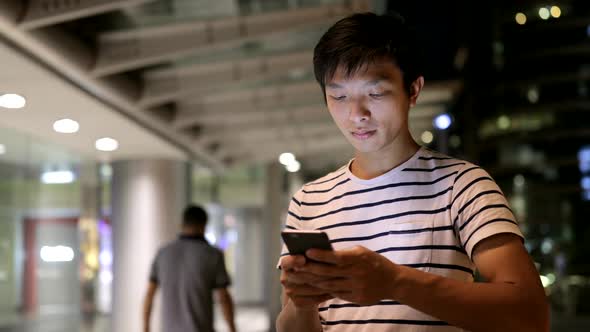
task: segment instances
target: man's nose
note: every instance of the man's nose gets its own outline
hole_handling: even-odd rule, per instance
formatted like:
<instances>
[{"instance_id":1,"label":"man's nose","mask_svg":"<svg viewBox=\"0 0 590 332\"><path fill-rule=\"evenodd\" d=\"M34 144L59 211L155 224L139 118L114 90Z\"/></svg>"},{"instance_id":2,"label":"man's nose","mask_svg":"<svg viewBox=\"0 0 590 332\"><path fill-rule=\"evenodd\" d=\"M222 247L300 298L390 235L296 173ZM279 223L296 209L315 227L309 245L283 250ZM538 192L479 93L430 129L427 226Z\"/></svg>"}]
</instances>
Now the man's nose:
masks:
<instances>
[{"instance_id":1,"label":"man's nose","mask_svg":"<svg viewBox=\"0 0 590 332\"><path fill-rule=\"evenodd\" d=\"M356 101L352 103L351 102L349 119L354 122L365 122L370 119L371 113L367 107L361 102L357 101Z\"/></svg>"}]
</instances>

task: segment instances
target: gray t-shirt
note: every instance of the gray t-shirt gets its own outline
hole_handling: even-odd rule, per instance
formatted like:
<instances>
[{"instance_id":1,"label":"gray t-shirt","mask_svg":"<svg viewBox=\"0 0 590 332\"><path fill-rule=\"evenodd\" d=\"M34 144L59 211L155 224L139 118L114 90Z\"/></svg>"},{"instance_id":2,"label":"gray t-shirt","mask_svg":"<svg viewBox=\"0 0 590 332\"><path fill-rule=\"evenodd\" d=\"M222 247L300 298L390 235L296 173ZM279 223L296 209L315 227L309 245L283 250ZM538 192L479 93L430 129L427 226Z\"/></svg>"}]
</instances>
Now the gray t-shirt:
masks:
<instances>
[{"instance_id":1,"label":"gray t-shirt","mask_svg":"<svg viewBox=\"0 0 590 332\"><path fill-rule=\"evenodd\" d=\"M167 332L213 332L213 306L212 291L217 288L224 288L230 286L230 279L226 271L223 253L218 249L208 244L204 237L194 236L180 236L179 239L167 245L159 250L151 268L150 281L157 283L162 291L163 321L163 329Z\"/></svg>"}]
</instances>

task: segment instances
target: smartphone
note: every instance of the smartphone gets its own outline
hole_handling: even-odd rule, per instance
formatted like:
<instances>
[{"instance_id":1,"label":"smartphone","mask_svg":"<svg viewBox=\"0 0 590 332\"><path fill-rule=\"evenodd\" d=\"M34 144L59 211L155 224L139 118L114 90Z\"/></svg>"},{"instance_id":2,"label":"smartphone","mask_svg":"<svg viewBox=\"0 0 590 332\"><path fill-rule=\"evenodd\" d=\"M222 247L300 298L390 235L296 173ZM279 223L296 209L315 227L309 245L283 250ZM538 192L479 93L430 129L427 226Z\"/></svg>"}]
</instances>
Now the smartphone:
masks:
<instances>
[{"instance_id":1,"label":"smartphone","mask_svg":"<svg viewBox=\"0 0 590 332\"><path fill-rule=\"evenodd\" d=\"M310 249L333 250L331 243L326 233L321 231L310 231L290 230L286 230L280 233L291 255L305 255L305 252Z\"/></svg>"}]
</instances>

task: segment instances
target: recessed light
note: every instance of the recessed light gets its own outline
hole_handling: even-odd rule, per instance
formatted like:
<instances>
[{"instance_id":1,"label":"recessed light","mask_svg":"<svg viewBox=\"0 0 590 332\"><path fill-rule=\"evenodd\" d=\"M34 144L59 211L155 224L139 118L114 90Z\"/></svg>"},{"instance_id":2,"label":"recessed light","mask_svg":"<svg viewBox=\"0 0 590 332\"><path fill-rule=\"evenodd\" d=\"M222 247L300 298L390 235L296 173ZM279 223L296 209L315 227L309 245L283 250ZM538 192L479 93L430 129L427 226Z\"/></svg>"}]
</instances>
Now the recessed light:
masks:
<instances>
[{"instance_id":1,"label":"recessed light","mask_svg":"<svg viewBox=\"0 0 590 332\"><path fill-rule=\"evenodd\" d=\"M279 157L279 162L285 166L295 161L296 160L295 156L292 153L288 152L284 152L286 153L282 153Z\"/></svg>"},{"instance_id":2,"label":"recessed light","mask_svg":"<svg viewBox=\"0 0 590 332\"><path fill-rule=\"evenodd\" d=\"M17 94L3 94L5 95L0 95L0 107L12 109L19 109L25 107L26 103L26 99L22 96Z\"/></svg>"},{"instance_id":3,"label":"recessed light","mask_svg":"<svg viewBox=\"0 0 590 332\"><path fill-rule=\"evenodd\" d=\"M79 131L79 123L71 119L63 119L55 121L53 125L53 128L56 132L61 133L68 134L75 133Z\"/></svg>"},{"instance_id":4,"label":"recessed light","mask_svg":"<svg viewBox=\"0 0 590 332\"><path fill-rule=\"evenodd\" d=\"M117 141L112 138L106 137L104 138L98 139L95 143L96 150L108 152L117 150L119 145Z\"/></svg>"},{"instance_id":5,"label":"recessed light","mask_svg":"<svg viewBox=\"0 0 590 332\"><path fill-rule=\"evenodd\" d=\"M41 174L41 179L42 183L47 184L66 184L71 183L75 181L75 176L73 172L68 170L61 171L47 171Z\"/></svg>"},{"instance_id":6,"label":"recessed light","mask_svg":"<svg viewBox=\"0 0 590 332\"><path fill-rule=\"evenodd\" d=\"M286 166L287 171L294 173L299 171L301 167L301 165L298 161L294 160L292 162L287 165Z\"/></svg>"}]
</instances>

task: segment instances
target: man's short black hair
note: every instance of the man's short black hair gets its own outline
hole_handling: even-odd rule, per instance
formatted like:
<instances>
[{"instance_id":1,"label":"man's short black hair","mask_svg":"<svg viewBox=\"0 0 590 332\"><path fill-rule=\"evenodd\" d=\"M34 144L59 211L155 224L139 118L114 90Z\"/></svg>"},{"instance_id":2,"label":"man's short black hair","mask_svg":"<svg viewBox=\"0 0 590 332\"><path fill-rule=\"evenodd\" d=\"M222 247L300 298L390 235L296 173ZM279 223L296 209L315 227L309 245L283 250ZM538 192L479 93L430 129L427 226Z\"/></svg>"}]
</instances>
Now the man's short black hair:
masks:
<instances>
[{"instance_id":1,"label":"man's short black hair","mask_svg":"<svg viewBox=\"0 0 590 332\"><path fill-rule=\"evenodd\" d=\"M190 205L185 208L183 215L183 225L188 226L203 226L207 224L208 218L207 212L201 207L196 205Z\"/></svg>"},{"instance_id":2,"label":"man's short black hair","mask_svg":"<svg viewBox=\"0 0 590 332\"><path fill-rule=\"evenodd\" d=\"M314 50L314 74L325 95L326 82L332 78L338 67L343 66L346 70L347 75L352 75L366 65L383 59L392 61L395 65L399 67L403 75L403 81L406 92L410 94L410 86L422 73L419 48L413 30L408 27L404 18L394 13L379 15L372 13L357 13L342 19L329 28L319 41Z\"/></svg>"}]
</instances>

